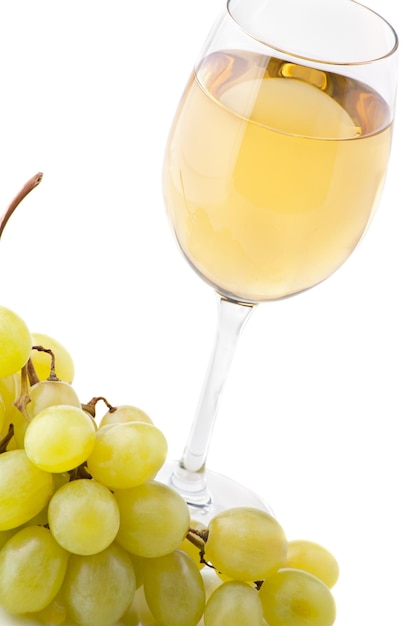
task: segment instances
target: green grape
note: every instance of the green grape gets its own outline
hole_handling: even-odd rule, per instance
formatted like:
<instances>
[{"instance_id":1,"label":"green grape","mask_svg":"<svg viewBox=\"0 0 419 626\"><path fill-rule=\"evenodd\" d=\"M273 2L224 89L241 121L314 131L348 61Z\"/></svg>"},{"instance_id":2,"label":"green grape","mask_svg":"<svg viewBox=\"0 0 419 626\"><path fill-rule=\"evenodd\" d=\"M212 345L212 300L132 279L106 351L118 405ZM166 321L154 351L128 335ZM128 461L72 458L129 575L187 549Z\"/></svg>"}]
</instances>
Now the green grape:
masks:
<instances>
[{"instance_id":1,"label":"green grape","mask_svg":"<svg viewBox=\"0 0 419 626\"><path fill-rule=\"evenodd\" d=\"M153 424L153 422L149 416L142 409L129 405L121 405L112 410L108 411L102 418L100 423L100 427L104 426L108 424L120 423L138 421Z\"/></svg>"},{"instance_id":2,"label":"green grape","mask_svg":"<svg viewBox=\"0 0 419 626\"><path fill-rule=\"evenodd\" d=\"M21 614L42 610L51 602L59 590L65 576L68 558L68 553L60 547L46 528L38 526L30 526L19 531L8 541L0 552L0 605L12 614Z\"/></svg>"},{"instance_id":3,"label":"green grape","mask_svg":"<svg viewBox=\"0 0 419 626\"><path fill-rule=\"evenodd\" d=\"M201 561L200 548L193 544L189 539L185 537L180 544L178 548L182 550L188 554L192 557L195 563L200 570L205 567L205 562ZM206 530L207 529L206 525L199 521L195 520L190 520L190 528L200 531Z\"/></svg>"},{"instance_id":4,"label":"green grape","mask_svg":"<svg viewBox=\"0 0 419 626\"><path fill-rule=\"evenodd\" d=\"M64 405L81 408L81 404L77 395L74 389L69 383L62 381L54 381L42 380L31 387L29 393L30 397L30 401L27 407L28 415L32 418L45 409L53 406Z\"/></svg>"},{"instance_id":5,"label":"green grape","mask_svg":"<svg viewBox=\"0 0 419 626\"><path fill-rule=\"evenodd\" d=\"M52 475L36 467L28 458L24 450L10 450L0 455L0 531L15 528L25 523L39 513L49 501L54 489Z\"/></svg>"},{"instance_id":6,"label":"green grape","mask_svg":"<svg viewBox=\"0 0 419 626\"><path fill-rule=\"evenodd\" d=\"M230 581L223 584L214 591L206 605L204 613L204 622L205 626L223 626L227 624L230 626L261 626L263 622L263 612L262 605L256 590L244 582L240 581Z\"/></svg>"},{"instance_id":7,"label":"green grape","mask_svg":"<svg viewBox=\"0 0 419 626\"><path fill-rule=\"evenodd\" d=\"M32 344L32 340L30 332L24 321L15 313L6 307L0 306L0 377L6 377L19 371L26 363L30 355Z\"/></svg>"},{"instance_id":8,"label":"green grape","mask_svg":"<svg viewBox=\"0 0 419 626\"><path fill-rule=\"evenodd\" d=\"M305 570L320 579L331 589L336 583L339 576L339 567L336 559L326 548L316 543L305 540L295 540L288 543L288 549L286 567Z\"/></svg>"},{"instance_id":9,"label":"green grape","mask_svg":"<svg viewBox=\"0 0 419 626\"><path fill-rule=\"evenodd\" d=\"M120 527L116 539L120 545L133 554L149 558L158 557L169 553L176 549L186 535L189 527L190 519L189 509L184 500L178 493L166 485L153 481L149 482L131 489L117 490L114 494L120 510Z\"/></svg>"},{"instance_id":10,"label":"green grape","mask_svg":"<svg viewBox=\"0 0 419 626\"><path fill-rule=\"evenodd\" d=\"M25 433L24 446L29 459L39 468L50 472L64 472L75 468L84 462L91 452L95 443L95 428L91 419L82 409L73 406L57 405L45 409L36 415L29 423Z\"/></svg>"},{"instance_id":11,"label":"green grape","mask_svg":"<svg viewBox=\"0 0 419 626\"><path fill-rule=\"evenodd\" d=\"M245 581L254 581L261 580L277 571L286 562L287 542L283 529L274 517L259 509L244 507L237 507L222 512L210 520L208 528L209 532L208 539L205 548L205 559L210 562L215 568L230 578Z\"/></svg>"},{"instance_id":12,"label":"green grape","mask_svg":"<svg viewBox=\"0 0 419 626\"><path fill-rule=\"evenodd\" d=\"M93 450L87 460L88 470L95 479L112 489L124 489L138 486L154 477L165 461L167 453L167 442L162 432L153 425L142 422L126 422L117 424L109 424L98 429Z\"/></svg>"},{"instance_id":13,"label":"green grape","mask_svg":"<svg viewBox=\"0 0 419 626\"><path fill-rule=\"evenodd\" d=\"M259 592L259 597L262 603L265 618L270 626L332 626L335 620L336 614L335 602L329 588L322 581L311 574L302 570L283 568L264 581Z\"/></svg>"},{"instance_id":14,"label":"green grape","mask_svg":"<svg viewBox=\"0 0 419 626\"><path fill-rule=\"evenodd\" d=\"M62 589L62 595L70 617L80 626L113 626L125 613L134 599L136 583L134 569L128 554L116 544L111 544L109 547L97 554L88 556L72 555L69 560L67 570Z\"/></svg>"},{"instance_id":15,"label":"green grape","mask_svg":"<svg viewBox=\"0 0 419 626\"><path fill-rule=\"evenodd\" d=\"M81 555L90 555L95 554L105 549L113 542L119 528L119 510L115 498L108 488L90 479L79 479L67 483L60 487L51 498L48 509L48 521L51 532L58 543L64 548L70 552Z\"/></svg>"},{"instance_id":16,"label":"green grape","mask_svg":"<svg viewBox=\"0 0 419 626\"><path fill-rule=\"evenodd\" d=\"M40 333L32 333L32 346L40 346L53 352L55 359L55 371L58 378L72 384L74 377L74 364L71 355L63 345L55 339L48 335ZM36 350L32 350L30 357L36 371L37 375L40 380L48 379L50 375L51 363L51 356L47 353Z\"/></svg>"},{"instance_id":17,"label":"green grape","mask_svg":"<svg viewBox=\"0 0 419 626\"><path fill-rule=\"evenodd\" d=\"M201 575L192 558L182 551L177 550L159 558L150 559L147 563L144 574L144 592L147 603L152 613L160 626L196 626L203 613L205 602L205 590Z\"/></svg>"}]
</instances>

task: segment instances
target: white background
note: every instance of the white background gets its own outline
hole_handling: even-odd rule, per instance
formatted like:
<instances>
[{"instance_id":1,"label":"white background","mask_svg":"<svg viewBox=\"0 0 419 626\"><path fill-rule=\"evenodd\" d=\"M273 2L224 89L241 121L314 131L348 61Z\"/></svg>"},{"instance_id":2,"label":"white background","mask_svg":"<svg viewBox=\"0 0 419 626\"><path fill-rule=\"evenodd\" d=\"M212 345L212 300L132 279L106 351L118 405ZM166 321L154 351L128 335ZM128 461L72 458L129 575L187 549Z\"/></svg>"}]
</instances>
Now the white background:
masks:
<instances>
[{"instance_id":1,"label":"white background","mask_svg":"<svg viewBox=\"0 0 419 626\"><path fill-rule=\"evenodd\" d=\"M0 214L27 179L40 170L45 179L14 214L0 243L0 303L17 311L33 330L53 335L71 350L76 366L75 385L83 401L105 394L111 403L139 404L167 434L172 458L181 454L200 389L215 332L216 299L211 289L198 278L180 255L166 220L160 184L163 149L175 108L210 25L224 5L222 0L99 1L9 0L0 5ZM383 199L369 232L346 265L325 283L293 299L259 306L244 330L223 397L207 465L236 479L260 493L274 509L289 538L304 537L323 543L339 557L342 573L336 592L339 613L336 626L408 625L416 623L419 547L417 423L418 415L418 200L417 59L419 48L411 2L376 0L368 4L386 17L398 31L401 42L398 108L392 155Z\"/></svg>"}]
</instances>

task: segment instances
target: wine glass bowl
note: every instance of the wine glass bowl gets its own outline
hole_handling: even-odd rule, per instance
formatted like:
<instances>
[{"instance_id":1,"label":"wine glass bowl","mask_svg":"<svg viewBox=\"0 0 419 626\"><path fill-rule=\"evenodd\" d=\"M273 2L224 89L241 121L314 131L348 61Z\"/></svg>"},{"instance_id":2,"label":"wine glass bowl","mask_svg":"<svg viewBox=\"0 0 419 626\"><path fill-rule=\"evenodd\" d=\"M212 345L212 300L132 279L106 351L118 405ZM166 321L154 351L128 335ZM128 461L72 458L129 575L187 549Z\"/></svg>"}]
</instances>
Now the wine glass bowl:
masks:
<instances>
[{"instance_id":1,"label":"wine glass bowl","mask_svg":"<svg viewBox=\"0 0 419 626\"><path fill-rule=\"evenodd\" d=\"M347 260L363 236L374 213L384 183L391 146L397 75L397 36L390 24L375 12L351 0L228 0L224 11L211 30L180 101L167 142L163 171L163 189L168 216L182 253L199 276L215 289L220 298L217 338L191 434L178 469L173 474L172 484L187 493L189 484L205 489L205 462L219 398L241 329L254 305L295 295L324 281Z\"/></svg>"},{"instance_id":2,"label":"wine glass bowl","mask_svg":"<svg viewBox=\"0 0 419 626\"><path fill-rule=\"evenodd\" d=\"M252 0L229 0L228 10L213 31L181 100L168 141L163 178L167 210L182 251L194 269L221 294L234 300L254 303L282 298L312 287L332 274L350 255L368 226L385 176L391 141L392 103L365 81L373 66L387 65L389 57L371 56L374 51L369 36L366 61L362 62L359 49L363 44L345 27L337 42L334 14L360 12L374 22L377 16L352 2L329 3L283 2L263 2L256 12ZM311 13L302 25L316 17L320 24L308 38L304 28L288 34L287 29L271 32L272 24L296 23L291 17L269 21L268 34L262 39L268 10L296 12L298 8ZM276 49L261 41L281 40L282 35L292 50ZM325 29L323 10L331 4L335 8ZM310 40L314 39L311 58L300 58L304 51L308 54ZM379 39L376 54L383 55L386 49ZM355 56L350 56L348 37Z\"/></svg>"}]
</instances>

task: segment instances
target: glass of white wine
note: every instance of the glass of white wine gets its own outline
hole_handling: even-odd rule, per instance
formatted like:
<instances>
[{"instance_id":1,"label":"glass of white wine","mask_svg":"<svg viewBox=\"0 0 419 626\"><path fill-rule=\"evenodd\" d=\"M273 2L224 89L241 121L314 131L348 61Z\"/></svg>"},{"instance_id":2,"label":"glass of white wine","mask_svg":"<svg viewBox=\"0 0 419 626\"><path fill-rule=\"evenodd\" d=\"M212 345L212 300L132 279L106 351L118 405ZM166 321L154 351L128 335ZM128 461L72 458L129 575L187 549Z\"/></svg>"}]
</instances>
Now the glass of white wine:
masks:
<instances>
[{"instance_id":1,"label":"glass of white wine","mask_svg":"<svg viewBox=\"0 0 419 626\"><path fill-rule=\"evenodd\" d=\"M369 8L350 0L227 0L226 9L212 28L181 99L167 142L163 175L164 194L168 215L179 245L190 266L219 294L218 327L214 349L195 418L181 461L166 466L163 475L197 511L210 516L220 509L237 505L265 506L256 495L226 477L207 471L205 466L219 399L241 329L257 303L287 298L317 285L337 270L353 252L370 222L384 182L390 152L397 79L397 34L388 22Z\"/></svg>"}]
</instances>

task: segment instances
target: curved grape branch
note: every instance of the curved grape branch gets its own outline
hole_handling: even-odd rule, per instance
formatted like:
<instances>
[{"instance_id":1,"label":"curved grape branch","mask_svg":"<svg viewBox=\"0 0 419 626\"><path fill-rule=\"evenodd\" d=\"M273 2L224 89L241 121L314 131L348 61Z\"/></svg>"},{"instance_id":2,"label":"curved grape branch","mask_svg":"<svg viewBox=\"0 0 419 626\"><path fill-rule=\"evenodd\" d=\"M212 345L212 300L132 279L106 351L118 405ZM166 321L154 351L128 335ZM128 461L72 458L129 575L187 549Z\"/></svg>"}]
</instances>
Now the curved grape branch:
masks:
<instances>
[{"instance_id":1,"label":"curved grape branch","mask_svg":"<svg viewBox=\"0 0 419 626\"><path fill-rule=\"evenodd\" d=\"M26 196L35 188L39 185L43 177L43 173L39 172L25 183L25 184L19 192L12 201L7 209L0 219L0 239L9 219L17 207Z\"/></svg>"}]
</instances>

